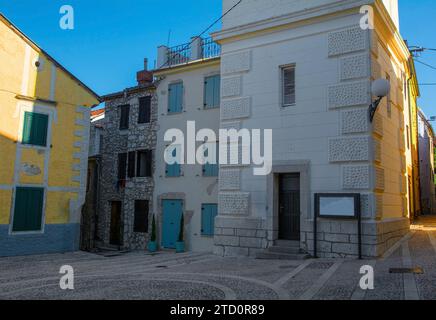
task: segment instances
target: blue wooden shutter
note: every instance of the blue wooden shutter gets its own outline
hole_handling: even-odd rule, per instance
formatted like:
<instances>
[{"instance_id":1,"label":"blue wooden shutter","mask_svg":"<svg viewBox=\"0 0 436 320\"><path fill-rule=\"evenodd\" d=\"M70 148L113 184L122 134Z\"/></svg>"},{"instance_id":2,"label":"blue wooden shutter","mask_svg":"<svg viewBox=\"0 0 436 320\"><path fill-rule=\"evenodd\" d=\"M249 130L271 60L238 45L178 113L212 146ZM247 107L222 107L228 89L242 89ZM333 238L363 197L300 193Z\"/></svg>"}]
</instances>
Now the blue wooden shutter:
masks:
<instances>
[{"instance_id":1,"label":"blue wooden shutter","mask_svg":"<svg viewBox=\"0 0 436 320\"><path fill-rule=\"evenodd\" d=\"M170 84L169 87L169 101L168 112L171 113L182 112L183 98L183 83L176 83L174 84Z\"/></svg>"},{"instance_id":2,"label":"blue wooden shutter","mask_svg":"<svg viewBox=\"0 0 436 320\"><path fill-rule=\"evenodd\" d=\"M15 203L13 225L13 232L41 231L42 223L43 204L44 196L44 188L31 188L17 187L16 192L15 199Z\"/></svg>"},{"instance_id":3,"label":"blue wooden shutter","mask_svg":"<svg viewBox=\"0 0 436 320\"><path fill-rule=\"evenodd\" d=\"M171 165L167 164L166 169L166 173L167 177L179 177L180 175L181 170L180 169L180 164L176 163Z\"/></svg>"},{"instance_id":4,"label":"blue wooden shutter","mask_svg":"<svg viewBox=\"0 0 436 320\"><path fill-rule=\"evenodd\" d=\"M214 108L219 107L220 103L220 77L218 74L217 76L213 76L205 78L204 89L204 108L208 109L209 108Z\"/></svg>"},{"instance_id":5,"label":"blue wooden shutter","mask_svg":"<svg viewBox=\"0 0 436 320\"><path fill-rule=\"evenodd\" d=\"M166 167L166 176L169 177L179 177L181 174L181 170L180 163L175 163L173 164L167 164ZM174 149L173 152L173 153L174 158L177 154L177 149Z\"/></svg>"},{"instance_id":6,"label":"blue wooden shutter","mask_svg":"<svg viewBox=\"0 0 436 320\"><path fill-rule=\"evenodd\" d=\"M181 217L183 213L183 200L163 200L162 206L163 208L162 234L162 246L165 248L175 248L175 244L178 238L180 227Z\"/></svg>"},{"instance_id":7,"label":"blue wooden shutter","mask_svg":"<svg viewBox=\"0 0 436 320\"><path fill-rule=\"evenodd\" d=\"M214 164L212 164L208 162L207 163L203 165L203 176L210 177L217 177L219 173L219 144L220 143L216 142L216 163ZM208 156L208 149L206 149L205 154L205 156ZM208 148L212 146L210 145L209 145Z\"/></svg>"},{"instance_id":8,"label":"blue wooden shutter","mask_svg":"<svg viewBox=\"0 0 436 320\"><path fill-rule=\"evenodd\" d=\"M24 119L22 141L23 144L27 144L46 147L47 143L48 119L48 115L30 112L25 112Z\"/></svg>"},{"instance_id":9,"label":"blue wooden shutter","mask_svg":"<svg viewBox=\"0 0 436 320\"><path fill-rule=\"evenodd\" d=\"M202 217L201 226L202 224L201 234L207 236L213 236L214 234L214 224L215 216L216 218L218 212L216 204L203 204L202 207Z\"/></svg>"}]
</instances>

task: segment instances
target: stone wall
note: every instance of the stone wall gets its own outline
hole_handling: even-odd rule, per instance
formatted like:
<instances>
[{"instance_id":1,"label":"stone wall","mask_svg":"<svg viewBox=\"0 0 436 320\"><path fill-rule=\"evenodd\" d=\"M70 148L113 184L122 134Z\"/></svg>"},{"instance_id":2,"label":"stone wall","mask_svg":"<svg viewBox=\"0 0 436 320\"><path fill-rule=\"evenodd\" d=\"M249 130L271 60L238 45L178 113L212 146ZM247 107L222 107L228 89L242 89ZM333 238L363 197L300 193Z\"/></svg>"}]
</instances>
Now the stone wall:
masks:
<instances>
[{"instance_id":1,"label":"stone wall","mask_svg":"<svg viewBox=\"0 0 436 320\"><path fill-rule=\"evenodd\" d=\"M214 252L215 254L223 256L254 256L260 250L268 247L268 242L266 238L266 231L265 220L259 218L249 217L242 218L234 217L224 217L218 216L215 221Z\"/></svg>"},{"instance_id":2,"label":"stone wall","mask_svg":"<svg viewBox=\"0 0 436 320\"><path fill-rule=\"evenodd\" d=\"M150 232L146 233L137 233L133 232L135 200L149 200L149 230L151 230L151 222L153 210L153 198L154 182L152 177L144 177L126 178L125 185L118 183L118 153L142 150L153 150L153 159L152 172L154 172L157 122L157 99L153 87L143 88L139 87L132 91L128 90L121 96L117 96L106 101L106 105L102 149L100 189L99 222L99 237L104 245L109 245L111 214L111 201L122 201L122 245L124 249L136 250L145 249ZM151 96L151 122L147 124L138 124L139 97ZM119 105L130 104L129 130L119 130L120 113Z\"/></svg>"}]
</instances>

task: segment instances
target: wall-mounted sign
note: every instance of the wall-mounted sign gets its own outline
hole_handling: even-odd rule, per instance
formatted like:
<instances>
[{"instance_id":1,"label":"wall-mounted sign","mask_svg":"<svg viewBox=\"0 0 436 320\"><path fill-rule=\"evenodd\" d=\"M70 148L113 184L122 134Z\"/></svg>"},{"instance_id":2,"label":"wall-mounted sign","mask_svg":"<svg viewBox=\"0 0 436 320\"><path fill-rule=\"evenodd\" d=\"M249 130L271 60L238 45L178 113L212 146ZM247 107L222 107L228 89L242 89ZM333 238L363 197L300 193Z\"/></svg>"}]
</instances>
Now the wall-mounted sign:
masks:
<instances>
[{"instance_id":1,"label":"wall-mounted sign","mask_svg":"<svg viewBox=\"0 0 436 320\"><path fill-rule=\"evenodd\" d=\"M360 214L360 194L315 194L315 202L316 216L322 218L350 219L357 219Z\"/></svg>"}]
</instances>

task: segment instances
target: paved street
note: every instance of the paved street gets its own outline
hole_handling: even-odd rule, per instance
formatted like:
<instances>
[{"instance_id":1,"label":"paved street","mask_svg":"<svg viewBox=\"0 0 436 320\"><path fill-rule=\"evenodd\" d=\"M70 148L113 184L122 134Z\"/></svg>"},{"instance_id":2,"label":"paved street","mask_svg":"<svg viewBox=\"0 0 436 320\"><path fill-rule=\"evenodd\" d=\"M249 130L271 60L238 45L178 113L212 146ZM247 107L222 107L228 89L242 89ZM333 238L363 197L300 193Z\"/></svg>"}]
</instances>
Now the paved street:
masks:
<instances>
[{"instance_id":1,"label":"paved street","mask_svg":"<svg viewBox=\"0 0 436 320\"><path fill-rule=\"evenodd\" d=\"M421 219L421 224L414 227L408 236L381 259L374 261L340 260L321 259L317 260L295 261L256 260L251 258L221 258L205 253L194 253L176 254L168 252L151 255L143 253L130 253L118 256L108 257L81 252L30 257L0 258L0 299L186 299L190 300L215 299L402 299L436 299L436 219ZM360 275L359 270L362 265L373 265L375 269L375 290L362 291L359 286ZM60 275L59 270L62 265L72 265L75 275L74 290L62 291L59 286ZM420 267L424 270L424 274L389 274L389 268Z\"/></svg>"}]
</instances>

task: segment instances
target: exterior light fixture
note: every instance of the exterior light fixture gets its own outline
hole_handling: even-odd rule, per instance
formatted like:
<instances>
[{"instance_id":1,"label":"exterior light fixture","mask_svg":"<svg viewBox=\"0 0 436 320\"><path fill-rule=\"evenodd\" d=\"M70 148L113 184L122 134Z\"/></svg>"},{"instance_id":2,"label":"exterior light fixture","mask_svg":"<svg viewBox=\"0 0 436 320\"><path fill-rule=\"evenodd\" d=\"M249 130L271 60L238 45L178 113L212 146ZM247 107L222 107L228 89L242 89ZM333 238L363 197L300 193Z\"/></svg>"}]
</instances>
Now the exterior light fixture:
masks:
<instances>
[{"instance_id":1,"label":"exterior light fixture","mask_svg":"<svg viewBox=\"0 0 436 320\"><path fill-rule=\"evenodd\" d=\"M382 99L388 95L390 91L390 84L388 80L384 79L378 79L374 81L373 82L371 88L372 94L378 98L371 104L369 108L370 122L373 122L374 117L378 107Z\"/></svg>"}]
</instances>

